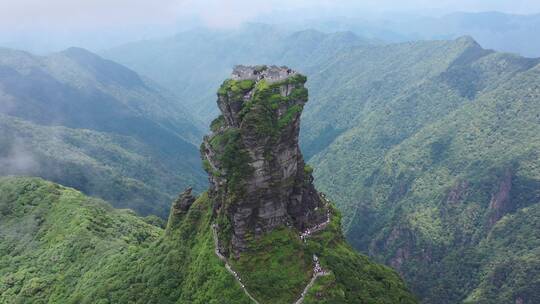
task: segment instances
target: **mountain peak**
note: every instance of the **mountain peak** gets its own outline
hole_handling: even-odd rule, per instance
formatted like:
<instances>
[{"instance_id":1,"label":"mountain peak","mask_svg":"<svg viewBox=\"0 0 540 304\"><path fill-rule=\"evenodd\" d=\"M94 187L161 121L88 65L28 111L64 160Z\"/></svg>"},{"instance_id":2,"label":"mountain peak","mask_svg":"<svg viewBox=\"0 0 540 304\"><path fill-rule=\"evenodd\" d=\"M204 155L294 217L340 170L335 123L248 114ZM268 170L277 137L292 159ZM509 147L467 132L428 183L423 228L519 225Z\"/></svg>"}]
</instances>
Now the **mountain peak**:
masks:
<instances>
[{"instance_id":1,"label":"mountain peak","mask_svg":"<svg viewBox=\"0 0 540 304\"><path fill-rule=\"evenodd\" d=\"M85 70L93 74L94 77L100 82L123 86L124 87L131 88L139 86L145 86L144 82L138 74L132 70L122 65L110 60L103 58L92 52L83 48L75 47L71 47L57 54L56 58L65 59L71 61Z\"/></svg>"},{"instance_id":2,"label":"mountain peak","mask_svg":"<svg viewBox=\"0 0 540 304\"><path fill-rule=\"evenodd\" d=\"M223 114L212 125L213 134L206 137L202 146L202 151L205 167L209 174L210 186L210 196L217 201L216 208L218 220L225 229L221 229L222 239L220 246L224 252L231 250L236 255L246 250L250 239L284 226L293 227L300 231L326 221L325 205L312 183L311 170L305 164L298 143L300 116L303 106L307 101L306 77L286 67L266 66L237 66L234 70L231 79L225 80L218 93L218 104Z\"/></svg>"},{"instance_id":3,"label":"mountain peak","mask_svg":"<svg viewBox=\"0 0 540 304\"><path fill-rule=\"evenodd\" d=\"M455 39L456 42L477 47L481 47L480 46L478 43L472 36L468 35L464 35Z\"/></svg>"},{"instance_id":4,"label":"mountain peak","mask_svg":"<svg viewBox=\"0 0 540 304\"><path fill-rule=\"evenodd\" d=\"M97 55L86 49L78 47L70 47L66 49L59 53L73 59L84 60L103 60L102 58Z\"/></svg>"}]
</instances>

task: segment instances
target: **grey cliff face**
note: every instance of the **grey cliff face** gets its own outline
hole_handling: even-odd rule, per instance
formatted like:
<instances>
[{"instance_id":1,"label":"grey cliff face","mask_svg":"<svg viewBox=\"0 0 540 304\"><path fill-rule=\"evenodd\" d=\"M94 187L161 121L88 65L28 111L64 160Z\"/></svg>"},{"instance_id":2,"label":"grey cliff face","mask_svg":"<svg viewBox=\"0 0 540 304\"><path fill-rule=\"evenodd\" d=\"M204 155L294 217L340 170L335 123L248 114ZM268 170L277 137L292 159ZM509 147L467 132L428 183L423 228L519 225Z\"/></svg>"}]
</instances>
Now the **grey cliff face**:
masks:
<instances>
[{"instance_id":1,"label":"grey cliff face","mask_svg":"<svg viewBox=\"0 0 540 304\"><path fill-rule=\"evenodd\" d=\"M220 227L220 241L223 252L231 252L236 255L248 249L248 238L256 237L283 225L294 227L301 230L323 221L325 212L322 201L312 183L311 169L305 165L298 143L300 115L304 105L307 101L307 91L304 87L305 77L285 67L271 67L259 66L253 67L239 66L234 69L232 79L226 80L218 92L218 105L223 115L212 123L212 134L205 137L201 150L205 168L209 172L210 195L216 203L215 211Z\"/></svg>"}]
</instances>

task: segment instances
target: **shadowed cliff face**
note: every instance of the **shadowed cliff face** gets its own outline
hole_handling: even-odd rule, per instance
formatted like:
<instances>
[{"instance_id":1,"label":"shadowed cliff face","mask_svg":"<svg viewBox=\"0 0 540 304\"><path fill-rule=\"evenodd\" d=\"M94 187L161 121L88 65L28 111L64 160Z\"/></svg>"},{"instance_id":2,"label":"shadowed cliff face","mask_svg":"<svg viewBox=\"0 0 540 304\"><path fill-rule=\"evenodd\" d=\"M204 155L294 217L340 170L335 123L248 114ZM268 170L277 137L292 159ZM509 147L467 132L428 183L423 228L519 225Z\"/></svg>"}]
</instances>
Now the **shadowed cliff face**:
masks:
<instances>
[{"instance_id":1,"label":"shadowed cliff face","mask_svg":"<svg viewBox=\"0 0 540 304\"><path fill-rule=\"evenodd\" d=\"M216 202L215 210L220 228L220 242L223 252L231 250L236 255L245 250L249 240L283 225L292 226L301 230L323 221L325 212L320 198L312 184L311 168L306 167L298 145L300 115L304 105L307 101L307 90L303 87L306 81L305 77L285 67L276 67L258 66L252 67L238 66L233 71L232 78L225 81L218 92L218 105L222 113L211 125L212 134L205 137L201 150L205 169L209 173L210 187L210 194Z\"/></svg>"}]
</instances>

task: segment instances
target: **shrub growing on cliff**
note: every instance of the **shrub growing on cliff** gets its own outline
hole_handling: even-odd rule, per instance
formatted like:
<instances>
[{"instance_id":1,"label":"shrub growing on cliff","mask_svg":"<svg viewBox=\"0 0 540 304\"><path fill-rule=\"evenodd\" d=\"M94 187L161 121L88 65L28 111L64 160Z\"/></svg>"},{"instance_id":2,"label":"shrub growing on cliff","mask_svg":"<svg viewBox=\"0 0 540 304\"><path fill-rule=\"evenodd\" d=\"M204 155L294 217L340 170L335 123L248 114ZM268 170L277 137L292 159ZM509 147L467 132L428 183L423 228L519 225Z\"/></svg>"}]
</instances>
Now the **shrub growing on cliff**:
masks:
<instances>
[{"instance_id":1,"label":"shrub growing on cliff","mask_svg":"<svg viewBox=\"0 0 540 304\"><path fill-rule=\"evenodd\" d=\"M242 195L242 180L251 173L252 169L249 164L250 158L248 154L245 150L241 141L239 129L230 128L221 133L214 136L210 141L210 143L215 150L220 152L218 161L221 165L223 170L227 173L228 178L227 182L228 190L231 195Z\"/></svg>"},{"instance_id":2,"label":"shrub growing on cliff","mask_svg":"<svg viewBox=\"0 0 540 304\"><path fill-rule=\"evenodd\" d=\"M224 126L225 122L224 116L223 115L219 115L218 117L211 122L210 127L211 131L214 132L218 132L220 128L221 128Z\"/></svg>"},{"instance_id":3,"label":"shrub growing on cliff","mask_svg":"<svg viewBox=\"0 0 540 304\"><path fill-rule=\"evenodd\" d=\"M283 128L292 122L295 117L300 113L302 112L303 106L298 104L295 104L287 109L287 111L278 121L278 126L279 128Z\"/></svg>"}]
</instances>

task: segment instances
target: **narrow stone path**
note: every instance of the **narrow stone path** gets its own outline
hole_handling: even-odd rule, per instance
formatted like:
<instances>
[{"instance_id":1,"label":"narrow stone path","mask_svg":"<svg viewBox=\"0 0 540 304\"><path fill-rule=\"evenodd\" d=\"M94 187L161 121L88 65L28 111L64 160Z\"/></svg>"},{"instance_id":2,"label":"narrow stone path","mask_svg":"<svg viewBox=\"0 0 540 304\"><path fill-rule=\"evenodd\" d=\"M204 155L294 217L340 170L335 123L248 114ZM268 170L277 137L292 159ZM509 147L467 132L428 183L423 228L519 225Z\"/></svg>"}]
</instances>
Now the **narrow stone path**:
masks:
<instances>
[{"instance_id":1,"label":"narrow stone path","mask_svg":"<svg viewBox=\"0 0 540 304\"><path fill-rule=\"evenodd\" d=\"M303 303L304 300L306 295L309 290L313 285L318 277L325 276L329 274L330 273L324 270L323 270L316 255L313 255L313 259L315 263L313 276L312 277L310 281L306 286L302 292L300 298L293 304L299 304Z\"/></svg>"},{"instance_id":2,"label":"narrow stone path","mask_svg":"<svg viewBox=\"0 0 540 304\"><path fill-rule=\"evenodd\" d=\"M213 224L212 227L214 241L215 249L215 253L221 261L222 260L225 264L225 268L234 276L236 280L240 285L245 294L256 304L260 304L247 290L242 282L241 278L239 276L232 268L225 257L226 256L223 256L219 250L217 232L216 228L217 228L216 224Z\"/></svg>"},{"instance_id":3,"label":"narrow stone path","mask_svg":"<svg viewBox=\"0 0 540 304\"><path fill-rule=\"evenodd\" d=\"M306 242L307 238L311 236L314 233L325 229L326 227L330 222L330 213L329 209L328 209L325 222L323 222L312 227L308 228L303 232L300 234L300 238L305 242ZM325 202L328 203L328 201Z\"/></svg>"},{"instance_id":4,"label":"narrow stone path","mask_svg":"<svg viewBox=\"0 0 540 304\"><path fill-rule=\"evenodd\" d=\"M246 295L256 304L260 304L247 290L240 277L237 272L234 271L228 262L225 256L222 255L219 249L219 246L217 232L217 224L212 224L213 237L214 241L215 251L216 256L225 263L225 268L234 276L236 280L239 284ZM325 276L329 274L329 272L324 270L320 265L319 258L315 255L313 255L314 266L313 269L313 274L311 279L302 292L299 299L292 304L302 304L309 290L313 285L318 277ZM307 229L300 234L300 238L305 242L313 233L323 230L330 222L330 211L328 208L327 214L327 218L325 222L318 224L313 227ZM323 195L322 197L327 205L329 202Z\"/></svg>"},{"instance_id":5,"label":"narrow stone path","mask_svg":"<svg viewBox=\"0 0 540 304\"><path fill-rule=\"evenodd\" d=\"M309 290L313 285L318 277L325 276L329 274L329 272L322 269L318 257L315 255L313 255L314 264L313 275L310 281L304 289L300 297L294 304L302 304ZM305 243L309 237L314 233L322 230L326 228L326 227L330 222L331 218L330 217L329 200L323 194L321 197L324 201L327 208L327 217L325 222L318 224L313 227L307 229L299 235L300 237Z\"/></svg>"}]
</instances>

